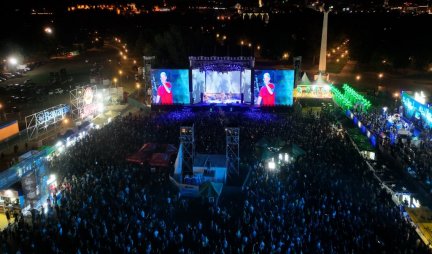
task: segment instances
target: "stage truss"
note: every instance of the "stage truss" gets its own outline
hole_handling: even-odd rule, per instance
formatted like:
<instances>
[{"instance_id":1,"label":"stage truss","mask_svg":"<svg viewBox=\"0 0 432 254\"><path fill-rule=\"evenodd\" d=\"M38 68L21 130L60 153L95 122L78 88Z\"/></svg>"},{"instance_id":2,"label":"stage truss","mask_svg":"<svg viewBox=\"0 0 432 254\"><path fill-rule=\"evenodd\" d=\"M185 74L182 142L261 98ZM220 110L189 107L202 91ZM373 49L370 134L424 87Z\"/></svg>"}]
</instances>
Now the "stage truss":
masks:
<instances>
[{"instance_id":1,"label":"stage truss","mask_svg":"<svg viewBox=\"0 0 432 254\"><path fill-rule=\"evenodd\" d=\"M147 92L148 88L151 88L151 71L152 67L154 64L155 60L155 56L143 56L143 75L144 87L144 91Z\"/></svg>"},{"instance_id":2,"label":"stage truss","mask_svg":"<svg viewBox=\"0 0 432 254\"><path fill-rule=\"evenodd\" d=\"M39 112L33 114L25 117L26 127L27 136L28 140L32 140L36 139L52 130L56 128L66 116L70 109L68 105L64 104L58 105Z\"/></svg>"},{"instance_id":3,"label":"stage truss","mask_svg":"<svg viewBox=\"0 0 432 254\"><path fill-rule=\"evenodd\" d=\"M253 69L255 60L254 57L214 57L216 56L210 57L202 57L204 56L197 57L191 56L190 58L189 56L190 66L191 69L199 69L200 72L209 71L226 72L233 71L243 71L246 69Z\"/></svg>"},{"instance_id":4,"label":"stage truss","mask_svg":"<svg viewBox=\"0 0 432 254\"><path fill-rule=\"evenodd\" d=\"M226 134L226 151L227 169L228 175L239 175L239 164L240 160L239 147L239 141L240 137L239 135L240 129L238 128L225 128Z\"/></svg>"},{"instance_id":5,"label":"stage truss","mask_svg":"<svg viewBox=\"0 0 432 254\"><path fill-rule=\"evenodd\" d=\"M91 103L94 103L94 97L97 91L97 87L98 86L94 85L92 86L85 86L77 87L77 88L70 91L70 96L71 112L74 119L75 120L81 120L86 117L88 115L84 115L84 110L85 106ZM89 98L90 94L86 96L86 90L90 88L93 91L92 98Z\"/></svg>"},{"instance_id":6,"label":"stage truss","mask_svg":"<svg viewBox=\"0 0 432 254\"><path fill-rule=\"evenodd\" d=\"M195 148L194 129L194 125L190 126L184 126L180 127L180 142L183 146L183 151L182 164L184 168L184 172L187 174L192 174L193 172L193 161L195 153Z\"/></svg>"}]
</instances>

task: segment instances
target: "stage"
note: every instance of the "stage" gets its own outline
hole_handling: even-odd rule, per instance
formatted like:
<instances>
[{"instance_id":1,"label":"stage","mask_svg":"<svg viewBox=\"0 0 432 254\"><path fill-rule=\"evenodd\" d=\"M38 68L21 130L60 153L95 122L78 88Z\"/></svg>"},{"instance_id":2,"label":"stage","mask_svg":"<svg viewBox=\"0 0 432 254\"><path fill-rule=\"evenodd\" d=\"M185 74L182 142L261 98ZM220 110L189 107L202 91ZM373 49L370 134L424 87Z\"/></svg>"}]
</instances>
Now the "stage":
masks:
<instances>
[{"instance_id":1,"label":"stage","mask_svg":"<svg viewBox=\"0 0 432 254\"><path fill-rule=\"evenodd\" d=\"M199 104L179 105L151 105L151 112L162 112L181 111L204 112L247 112L251 111L258 112L283 113L291 112L293 110L293 106L273 106L269 107L263 106L259 106L247 104L215 104L197 103Z\"/></svg>"}]
</instances>

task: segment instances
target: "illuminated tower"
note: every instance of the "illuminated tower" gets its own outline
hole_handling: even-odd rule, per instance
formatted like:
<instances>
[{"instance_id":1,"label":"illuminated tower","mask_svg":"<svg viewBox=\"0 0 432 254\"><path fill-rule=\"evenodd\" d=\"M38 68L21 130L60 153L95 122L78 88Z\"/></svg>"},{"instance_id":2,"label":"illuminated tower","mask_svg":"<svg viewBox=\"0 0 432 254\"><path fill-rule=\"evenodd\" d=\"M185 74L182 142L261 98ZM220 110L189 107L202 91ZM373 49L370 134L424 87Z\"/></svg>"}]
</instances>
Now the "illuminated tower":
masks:
<instances>
[{"instance_id":1,"label":"illuminated tower","mask_svg":"<svg viewBox=\"0 0 432 254\"><path fill-rule=\"evenodd\" d=\"M260 8L264 6L263 5L262 0L258 0L258 5Z\"/></svg>"},{"instance_id":2,"label":"illuminated tower","mask_svg":"<svg viewBox=\"0 0 432 254\"><path fill-rule=\"evenodd\" d=\"M328 21L328 15L330 11L331 10L325 10L323 7L319 9L324 13L323 22L322 32L321 45L320 51L319 66L319 73L322 74L326 73L326 67L327 47L327 41Z\"/></svg>"}]
</instances>

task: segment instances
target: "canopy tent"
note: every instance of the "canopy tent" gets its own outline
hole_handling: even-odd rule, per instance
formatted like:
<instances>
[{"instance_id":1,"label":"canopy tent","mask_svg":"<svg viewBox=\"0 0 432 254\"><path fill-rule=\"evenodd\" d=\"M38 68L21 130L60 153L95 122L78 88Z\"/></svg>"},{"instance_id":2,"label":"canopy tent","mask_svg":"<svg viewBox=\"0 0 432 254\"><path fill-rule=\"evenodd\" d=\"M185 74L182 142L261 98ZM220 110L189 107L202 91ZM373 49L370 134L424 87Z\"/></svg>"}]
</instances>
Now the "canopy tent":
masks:
<instances>
[{"instance_id":1,"label":"canopy tent","mask_svg":"<svg viewBox=\"0 0 432 254\"><path fill-rule=\"evenodd\" d=\"M280 148L284 146L287 143L281 139L282 138L278 137L273 139L272 139L270 143L272 147L276 148Z\"/></svg>"},{"instance_id":2,"label":"canopy tent","mask_svg":"<svg viewBox=\"0 0 432 254\"><path fill-rule=\"evenodd\" d=\"M291 144L283 146L279 152L284 153L288 153L291 157L296 158L297 158L306 154L306 152L301 148L295 144Z\"/></svg>"},{"instance_id":3,"label":"canopy tent","mask_svg":"<svg viewBox=\"0 0 432 254\"><path fill-rule=\"evenodd\" d=\"M311 84L311 83L306 73L307 72L305 72L302 77L299 85L301 85L310 86Z\"/></svg>"},{"instance_id":4,"label":"canopy tent","mask_svg":"<svg viewBox=\"0 0 432 254\"><path fill-rule=\"evenodd\" d=\"M154 153L156 154L152 154L150 161L149 159L149 163L151 166L158 167L169 167L170 165L170 155L166 153Z\"/></svg>"},{"instance_id":5,"label":"canopy tent","mask_svg":"<svg viewBox=\"0 0 432 254\"><path fill-rule=\"evenodd\" d=\"M171 158L177 154L177 150L175 146L171 144L164 144L146 143L135 153L127 157L127 161L134 163L141 164L147 163L151 166L156 167L169 167L171 163Z\"/></svg>"},{"instance_id":6,"label":"canopy tent","mask_svg":"<svg viewBox=\"0 0 432 254\"><path fill-rule=\"evenodd\" d=\"M222 191L223 185L222 183L207 182L200 185L199 189L199 193L201 197L206 198L212 197L217 198L219 197Z\"/></svg>"},{"instance_id":7,"label":"canopy tent","mask_svg":"<svg viewBox=\"0 0 432 254\"><path fill-rule=\"evenodd\" d=\"M266 148L270 145L269 144L268 140L264 137L260 139L255 145L257 147L261 147Z\"/></svg>"},{"instance_id":8,"label":"canopy tent","mask_svg":"<svg viewBox=\"0 0 432 254\"><path fill-rule=\"evenodd\" d=\"M262 160L267 160L275 157L276 155L276 153L272 151L268 150L270 149L265 149L262 154L261 157Z\"/></svg>"}]
</instances>

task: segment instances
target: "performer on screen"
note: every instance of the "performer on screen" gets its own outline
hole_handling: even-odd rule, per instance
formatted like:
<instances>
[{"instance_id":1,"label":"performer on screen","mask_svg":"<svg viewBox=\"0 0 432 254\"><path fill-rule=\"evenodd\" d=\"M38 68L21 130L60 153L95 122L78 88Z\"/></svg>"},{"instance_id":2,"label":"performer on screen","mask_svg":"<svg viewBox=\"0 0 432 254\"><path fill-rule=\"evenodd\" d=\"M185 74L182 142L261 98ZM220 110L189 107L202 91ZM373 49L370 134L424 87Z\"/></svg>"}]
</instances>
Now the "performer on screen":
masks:
<instances>
[{"instance_id":1,"label":"performer on screen","mask_svg":"<svg viewBox=\"0 0 432 254\"><path fill-rule=\"evenodd\" d=\"M160 78L162 85L158 87L157 91L156 104L173 104L173 100L172 87L171 83L167 81L167 76L165 72L161 72L160 74Z\"/></svg>"},{"instance_id":2,"label":"performer on screen","mask_svg":"<svg viewBox=\"0 0 432 254\"><path fill-rule=\"evenodd\" d=\"M275 96L274 92L275 86L273 83L270 83L271 78L269 73L264 73L263 78L264 86L262 86L259 92L259 96L258 96L256 104L258 105L269 106L274 106L275 104Z\"/></svg>"}]
</instances>

